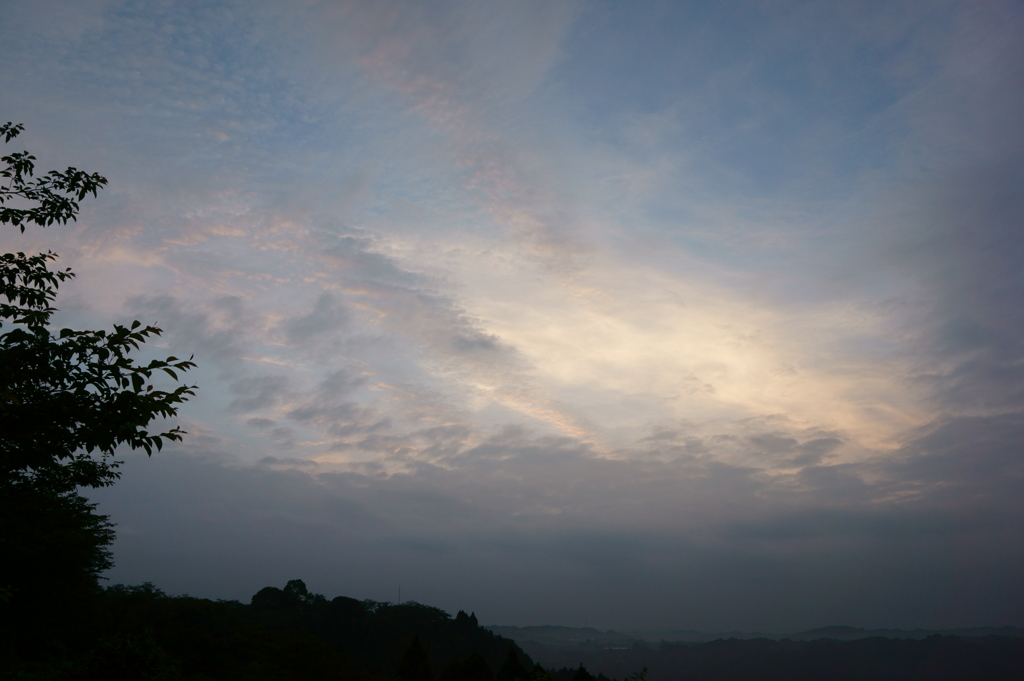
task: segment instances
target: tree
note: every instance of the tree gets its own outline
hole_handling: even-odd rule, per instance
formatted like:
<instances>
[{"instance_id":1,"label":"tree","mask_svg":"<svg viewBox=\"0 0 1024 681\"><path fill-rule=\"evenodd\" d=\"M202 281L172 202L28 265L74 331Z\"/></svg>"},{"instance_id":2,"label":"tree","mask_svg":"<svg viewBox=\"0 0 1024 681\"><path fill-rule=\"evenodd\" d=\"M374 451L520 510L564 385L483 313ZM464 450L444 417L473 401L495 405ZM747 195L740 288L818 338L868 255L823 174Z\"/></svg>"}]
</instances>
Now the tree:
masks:
<instances>
[{"instance_id":1,"label":"tree","mask_svg":"<svg viewBox=\"0 0 1024 681\"><path fill-rule=\"evenodd\" d=\"M525 681L529 678L529 674L519 659L514 645L511 645L505 660L499 668L496 675L496 681Z\"/></svg>"},{"instance_id":2,"label":"tree","mask_svg":"<svg viewBox=\"0 0 1024 681\"><path fill-rule=\"evenodd\" d=\"M475 651L463 656L452 660L439 676L439 681L494 681L494 673L481 652Z\"/></svg>"},{"instance_id":3,"label":"tree","mask_svg":"<svg viewBox=\"0 0 1024 681\"><path fill-rule=\"evenodd\" d=\"M113 455L121 444L150 453L168 441L181 440L184 431L177 427L153 435L146 429L155 418L176 416L178 406L194 394L195 386L179 385L170 390L155 389L152 376L162 371L178 382L178 373L194 368L194 362L173 357L138 365L130 355L162 330L136 321L128 326L115 325L110 332L50 328L58 286L75 275L69 270L49 269L58 256L51 252L29 255L19 252L0 255L0 557L0 596L23 615L42 615L41 601L76 599L95 587L100 573L112 565L108 546L113 539L112 526L77 489L111 485L119 476ZM104 177L72 168L34 177L34 157L26 151L0 157L0 223L18 227L22 233L29 223L44 227L76 220L80 201L108 183ZM0 125L0 134L7 144L23 130L23 125Z\"/></svg>"},{"instance_id":4,"label":"tree","mask_svg":"<svg viewBox=\"0 0 1024 681\"><path fill-rule=\"evenodd\" d=\"M431 681L432 675L429 663L428 653L421 643L418 635L415 635L403 655L397 671L397 680L402 681Z\"/></svg>"},{"instance_id":5,"label":"tree","mask_svg":"<svg viewBox=\"0 0 1024 681\"><path fill-rule=\"evenodd\" d=\"M582 662L581 661L579 668L573 673L572 681L596 681L594 677L586 670Z\"/></svg>"}]
</instances>

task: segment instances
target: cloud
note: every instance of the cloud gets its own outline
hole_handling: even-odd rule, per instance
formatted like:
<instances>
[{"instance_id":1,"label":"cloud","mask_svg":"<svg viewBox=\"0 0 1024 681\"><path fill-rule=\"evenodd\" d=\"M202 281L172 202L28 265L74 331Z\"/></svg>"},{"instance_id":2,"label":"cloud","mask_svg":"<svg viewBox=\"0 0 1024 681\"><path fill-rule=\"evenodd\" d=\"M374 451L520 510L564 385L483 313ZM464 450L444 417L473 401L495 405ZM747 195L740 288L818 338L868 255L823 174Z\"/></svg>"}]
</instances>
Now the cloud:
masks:
<instances>
[{"instance_id":1,"label":"cloud","mask_svg":"<svg viewBox=\"0 0 1024 681\"><path fill-rule=\"evenodd\" d=\"M895 329L904 338L911 379L928 392L934 407L954 413L995 413L1020 409L1024 399L1019 387L1022 350L1018 331L1024 321L1015 302L1024 292L1020 271L1024 203L1020 199L1024 173L1024 136L1015 122L1024 112L1024 75L1018 66L1021 46L1012 37L1024 24L1020 10L1000 2L982 8L956 7L958 20L944 27L944 48L931 44L933 76L895 106L911 129L900 149L897 174L910 180L900 193L880 192L870 195L877 203L875 221L883 235L873 242L880 268L872 268L871 275L900 283L889 287Z\"/></svg>"},{"instance_id":2,"label":"cloud","mask_svg":"<svg viewBox=\"0 0 1024 681\"><path fill-rule=\"evenodd\" d=\"M257 417L247 419L246 424L247 425L258 428L266 428L275 424L275 420Z\"/></svg>"},{"instance_id":3,"label":"cloud","mask_svg":"<svg viewBox=\"0 0 1024 681\"><path fill-rule=\"evenodd\" d=\"M317 336L343 328L348 320L348 313L337 298L328 292L323 292L318 299L312 311L286 323L286 331L289 341L294 344L311 341Z\"/></svg>"},{"instance_id":4,"label":"cloud","mask_svg":"<svg viewBox=\"0 0 1024 681\"><path fill-rule=\"evenodd\" d=\"M125 301L125 308L131 315L145 319L154 319L165 329L165 333L175 346L193 348L200 361L209 360L225 364L238 363L249 349L247 345L251 342L250 329L258 323L258 316L248 309L240 298L234 296L217 298L205 304L194 299L186 302L165 295L161 296L134 296Z\"/></svg>"},{"instance_id":5,"label":"cloud","mask_svg":"<svg viewBox=\"0 0 1024 681\"><path fill-rule=\"evenodd\" d=\"M272 456L268 456L258 460L260 464L273 466L275 465L290 468L299 468L310 467L314 468L319 466L318 462L309 460L289 458L280 458Z\"/></svg>"},{"instance_id":6,"label":"cloud","mask_svg":"<svg viewBox=\"0 0 1024 681\"><path fill-rule=\"evenodd\" d=\"M800 454L792 460L792 464L796 466L802 466L820 464L824 458L843 444L842 440L834 437L821 437L806 442L800 445L798 449Z\"/></svg>"},{"instance_id":7,"label":"cloud","mask_svg":"<svg viewBox=\"0 0 1024 681\"><path fill-rule=\"evenodd\" d=\"M1024 294L1024 282L1019 265L1024 259L1024 200L1020 199L1024 185L1024 145L1017 159L963 172L937 187L928 227L907 259L919 269L929 307L920 344L937 360L933 370L923 370L917 379L927 383L945 408L995 410L1024 406L1022 363L1024 350L1019 330L1024 324L1024 316L1016 303Z\"/></svg>"},{"instance_id":8,"label":"cloud","mask_svg":"<svg viewBox=\"0 0 1024 681\"><path fill-rule=\"evenodd\" d=\"M258 411L272 407L286 396L289 381L283 376L263 376L240 379L230 386L230 391L238 396L229 404L229 408L239 411L246 412Z\"/></svg>"}]
</instances>

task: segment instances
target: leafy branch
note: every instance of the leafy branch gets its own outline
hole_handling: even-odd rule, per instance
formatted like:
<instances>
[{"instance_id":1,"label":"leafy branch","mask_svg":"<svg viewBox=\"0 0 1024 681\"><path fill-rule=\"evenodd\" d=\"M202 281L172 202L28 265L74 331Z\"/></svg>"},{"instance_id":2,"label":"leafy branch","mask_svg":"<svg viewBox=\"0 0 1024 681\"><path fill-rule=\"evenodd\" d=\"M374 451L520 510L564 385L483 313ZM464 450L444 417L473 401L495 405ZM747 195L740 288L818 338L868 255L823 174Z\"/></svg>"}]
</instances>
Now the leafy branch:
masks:
<instances>
[{"instance_id":1,"label":"leafy branch","mask_svg":"<svg viewBox=\"0 0 1024 681\"><path fill-rule=\"evenodd\" d=\"M6 186L0 185L0 223L17 225L23 233L27 224L33 223L45 227L55 223L66 224L68 220L76 221L80 202L89 194L97 196L99 188L107 184L107 179L96 173L88 173L69 166L65 171L51 171L40 177L33 179L36 158L27 151L22 151L0 157L6 167L0 170L0 177L9 180ZM0 134L7 143L24 130L24 125L9 122L0 126ZM17 199L37 204L28 208L15 208L8 204Z\"/></svg>"}]
</instances>

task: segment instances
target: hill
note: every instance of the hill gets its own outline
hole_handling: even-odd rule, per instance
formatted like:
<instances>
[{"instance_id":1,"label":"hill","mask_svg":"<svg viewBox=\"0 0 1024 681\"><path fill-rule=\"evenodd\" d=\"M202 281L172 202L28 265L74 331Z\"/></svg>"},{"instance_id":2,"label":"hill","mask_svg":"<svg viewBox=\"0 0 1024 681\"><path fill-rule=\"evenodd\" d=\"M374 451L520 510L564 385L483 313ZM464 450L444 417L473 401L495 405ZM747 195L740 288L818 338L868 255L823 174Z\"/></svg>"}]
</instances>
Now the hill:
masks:
<instances>
[{"instance_id":1,"label":"hill","mask_svg":"<svg viewBox=\"0 0 1024 681\"><path fill-rule=\"evenodd\" d=\"M525 652L545 668L562 670L555 673L556 681L570 681L572 669L586 669L618 680L643 669L648 669L647 681L726 680L730 681L788 679L865 679L973 679L994 680L1018 678L1024 666L1024 629L1013 627L963 629L942 631L867 630L853 627L827 627L793 634L772 636L737 632L718 634L687 630L634 632L600 631L595 629L551 626L524 627L490 626L491 631L516 641Z\"/></svg>"}]
</instances>

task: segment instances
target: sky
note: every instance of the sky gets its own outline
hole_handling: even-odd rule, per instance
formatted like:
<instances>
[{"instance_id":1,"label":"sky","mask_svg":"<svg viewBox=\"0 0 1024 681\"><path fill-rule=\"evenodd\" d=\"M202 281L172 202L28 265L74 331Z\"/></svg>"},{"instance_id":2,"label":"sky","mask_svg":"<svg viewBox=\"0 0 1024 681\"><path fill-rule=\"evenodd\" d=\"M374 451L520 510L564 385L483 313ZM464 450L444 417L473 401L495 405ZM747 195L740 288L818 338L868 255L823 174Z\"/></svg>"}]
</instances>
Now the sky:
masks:
<instances>
[{"instance_id":1,"label":"sky","mask_svg":"<svg viewBox=\"0 0 1024 681\"><path fill-rule=\"evenodd\" d=\"M151 458L127 450L118 484L88 493L118 526L110 583L153 582L168 592L247 601L260 588L301 577L314 592L386 601L411 599L498 624L787 632L829 625L916 628L1024 624L1024 76L1024 5L1009 1L677 2L308 0L186 1L3 2L0 30L0 118L27 126L6 151L31 150L42 169L76 166L110 179L73 225L0 233L2 251L56 251L78 277L61 288L55 325L96 329L137 319L165 330L139 357L195 356L197 394L174 419L189 435Z\"/></svg>"}]
</instances>

